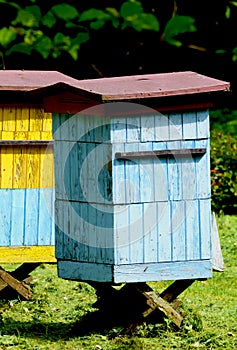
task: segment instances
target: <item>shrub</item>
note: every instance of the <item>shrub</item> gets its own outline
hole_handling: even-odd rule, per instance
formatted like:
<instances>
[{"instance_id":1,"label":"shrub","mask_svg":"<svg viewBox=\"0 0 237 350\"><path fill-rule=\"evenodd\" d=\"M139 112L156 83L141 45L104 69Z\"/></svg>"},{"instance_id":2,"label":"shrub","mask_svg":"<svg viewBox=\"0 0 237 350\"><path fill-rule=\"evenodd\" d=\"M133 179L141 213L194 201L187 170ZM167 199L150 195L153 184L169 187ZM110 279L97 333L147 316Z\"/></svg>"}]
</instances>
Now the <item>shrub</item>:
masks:
<instances>
[{"instance_id":1,"label":"shrub","mask_svg":"<svg viewBox=\"0 0 237 350\"><path fill-rule=\"evenodd\" d=\"M217 213L234 214L237 210L237 142L236 137L227 132L223 130L212 130L211 135L211 177L212 199L212 210Z\"/></svg>"}]
</instances>

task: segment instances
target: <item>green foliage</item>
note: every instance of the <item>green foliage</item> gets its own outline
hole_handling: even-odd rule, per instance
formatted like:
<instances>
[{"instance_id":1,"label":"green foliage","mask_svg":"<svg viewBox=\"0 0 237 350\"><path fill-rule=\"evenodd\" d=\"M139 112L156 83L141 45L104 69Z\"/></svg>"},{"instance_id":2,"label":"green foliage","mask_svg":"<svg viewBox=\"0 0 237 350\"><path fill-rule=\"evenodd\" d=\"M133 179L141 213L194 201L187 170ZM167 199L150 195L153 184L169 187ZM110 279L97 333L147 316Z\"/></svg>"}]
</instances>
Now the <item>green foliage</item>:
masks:
<instances>
[{"instance_id":1,"label":"green foliage","mask_svg":"<svg viewBox=\"0 0 237 350\"><path fill-rule=\"evenodd\" d=\"M42 57L46 59L50 56L56 58L63 52L68 53L74 60L78 60L78 54L82 44L90 40L91 36L91 31L98 31L106 25L109 25L119 31L123 31L129 28L137 32L148 31L159 32L160 28L159 19L152 13L145 12L143 8L142 2L134 0L123 1L120 8L107 7L105 8L90 8L79 13L76 7L67 3L56 4L44 12L40 4L39 0L29 1L34 3L22 8L18 3L0 0L0 3L7 5L9 9L14 8L16 15L14 19L10 22L8 27L4 27L0 29L0 44L5 55L10 55L15 52L26 54L30 54L34 51L38 52ZM189 16L182 16L174 15L167 23L164 33L160 33L160 39L167 42L172 45L181 46L181 41L175 38L181 34L195 31L194 19ZM75 29L77 29L77 33L75 35Z\"/></svg>"},{"instance_id":2,"label":"green foliage","mask_svg":"<svg viewBox=\"0 0 237 350\"><path fill-rule=\"evenodd\" d=\"M223 130L212 130L211 137L211 175L212 197L212 207L214 211L218 213L222 212L227 213L237 213L237 139L233 136Z\"/></svg>"},{"instance_id":3,"label":"green foliage","mask_svg":"<svg viewBox=\"0 0 237 350\"><path fill-rule=\"evenodd\" d=\"M182 42L181 41L176 39L176 38L179 34L191 32L195 32L197 29L194 24L195 20L192 18L193 17L176 15L171 18L167 23L163 34L163 40L167 41L170 44L177 46L182 46Z\"/></svg>"}]
</instances>

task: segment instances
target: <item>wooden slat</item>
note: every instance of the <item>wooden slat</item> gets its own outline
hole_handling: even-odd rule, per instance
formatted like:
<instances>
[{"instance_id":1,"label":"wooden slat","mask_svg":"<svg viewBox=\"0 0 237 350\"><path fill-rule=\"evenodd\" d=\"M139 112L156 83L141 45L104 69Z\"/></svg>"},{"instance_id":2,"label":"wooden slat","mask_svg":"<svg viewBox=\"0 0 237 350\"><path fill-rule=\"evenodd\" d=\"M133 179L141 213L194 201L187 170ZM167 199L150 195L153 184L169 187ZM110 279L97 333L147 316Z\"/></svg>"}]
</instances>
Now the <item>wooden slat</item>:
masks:
<instances>
[{"instance_id":1,"label":"wooden slat","mask_svg":"<svg viewBox=\"0 0 237 350\"><path fill-rule=\"evenodd\" d=\"M197 157L205 154L207 149L203 148L193 148L191 149L176 149L152 151L127 152L118 152L115 154L115 158L118 159L123 159L127 160L136 159L153 159L159 157L182 157L180 158L187 157Z\"/></svg>"},{"instance_id":2,"label":"wooden slat","mask_svg":"<svg viewBox=\"0 0 237 350\"><path fill-rule=\"evenodd\" d=\"M53 145L53 140L0 140L0 147L13 146L17 147L20 146L48 146Z\"/></svg>"}]
</instances>

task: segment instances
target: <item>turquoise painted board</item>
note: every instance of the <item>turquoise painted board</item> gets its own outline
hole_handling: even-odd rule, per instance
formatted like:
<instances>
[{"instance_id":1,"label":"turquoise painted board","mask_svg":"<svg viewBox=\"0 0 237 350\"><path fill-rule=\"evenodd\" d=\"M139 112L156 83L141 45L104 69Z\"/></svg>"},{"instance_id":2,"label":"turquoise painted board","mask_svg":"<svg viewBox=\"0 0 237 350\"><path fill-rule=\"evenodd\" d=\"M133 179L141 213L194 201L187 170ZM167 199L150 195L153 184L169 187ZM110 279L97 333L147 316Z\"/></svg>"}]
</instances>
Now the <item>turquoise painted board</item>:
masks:
<instances>
[{"instance_id":1,"label":"turquoise painted board","mask_svg":"<svg viewBox=\"0 0 237 350\"><path fill-rule=\"evenodd\" d=\"M41 189L0 189L1 200L0 205L0 229L1 233L0 238L0 246L13 246L11 247L23 246L54 245L55 236L54 233L54 220L53 216L54 210L54 189L43 188Z\"/></svg>"}]
</instances>

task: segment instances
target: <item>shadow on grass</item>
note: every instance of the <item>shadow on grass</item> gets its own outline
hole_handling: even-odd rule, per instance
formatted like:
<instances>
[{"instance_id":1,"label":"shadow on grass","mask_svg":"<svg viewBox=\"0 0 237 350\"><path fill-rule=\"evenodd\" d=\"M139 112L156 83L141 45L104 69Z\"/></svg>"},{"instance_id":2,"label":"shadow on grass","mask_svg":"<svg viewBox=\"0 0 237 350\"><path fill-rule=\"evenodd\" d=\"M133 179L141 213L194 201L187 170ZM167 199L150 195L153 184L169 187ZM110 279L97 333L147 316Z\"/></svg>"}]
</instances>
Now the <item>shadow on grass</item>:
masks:
<instances>
[{"instance_id":1,"label":"shadow on grass","mask_svg":"<svg viewBox=\"0 0 237 350\"><path fill-rule=\"evenodd\" d=\"M103 334L107 334L118 327L120 334L132 334L135 330L137 326L141 325L145 321L138 315L133 315L117 313L117 314L107 310L95 310L85 315L78 320L74 322L42 322L36 320L19 322L11 318L5 318L0 327L1 329L1 335L10 336L14 335L26 338L39 338L54 342L58 341L60 339L67 340L71 338L85 336L89 336L96 333ZM155 318L151 318L146 322L157 323L159 320L162 324L162 317L158 312Z\"/></svg>"}]
</instances>

